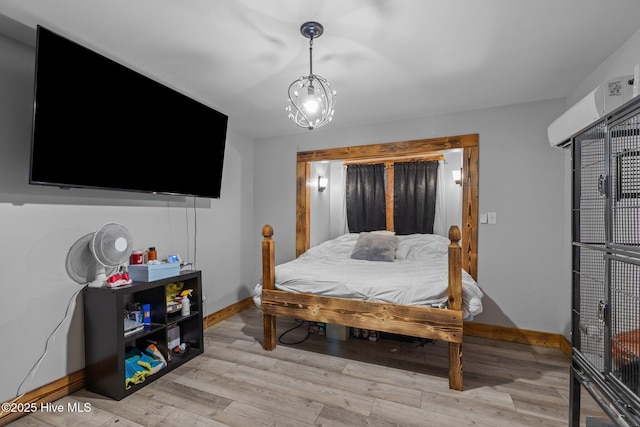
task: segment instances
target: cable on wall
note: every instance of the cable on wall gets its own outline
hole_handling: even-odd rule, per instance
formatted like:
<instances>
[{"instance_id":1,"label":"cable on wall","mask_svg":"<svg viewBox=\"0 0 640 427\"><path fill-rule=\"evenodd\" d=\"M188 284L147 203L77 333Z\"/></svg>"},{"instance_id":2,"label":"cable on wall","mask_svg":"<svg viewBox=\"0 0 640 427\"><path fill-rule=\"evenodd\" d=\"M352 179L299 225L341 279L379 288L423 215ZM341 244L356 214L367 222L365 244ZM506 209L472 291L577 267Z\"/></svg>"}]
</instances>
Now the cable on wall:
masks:
<instances>
[{"instance_id":1,"label":"cable on wall","mask_svg":"<svg viewBox=\"0 0 640 427\"><path fill-rule=\"evenodd\" d=\"M193 264L193 270L197 269L196 263L197 257L197 233L198 235L197 226L197 216L196 201L196 197L193 197L193 201L194 221L194 239L193 243L194 247Z\"/></svg>"},{"instance_id":2,"label":"cable on wall","mask_svg":"<svg viewBox=\"0 0 640 427\"><path fill-rule=\"evenodd\" d=\"M18 387L16 394L18 400L24 393L21 395L20 391L22 387L25 383L29 377L33 378L40 364L44 359L48 351L49 343L51 339L55 335L58 330L69 317L69 313L73 302L77 296L86 286L82 286L72 295L67 306L64 318L61 320L52 332L48 337L46 341L44 350L42 354L35 363Z\"/></svg>"}]
</instances>

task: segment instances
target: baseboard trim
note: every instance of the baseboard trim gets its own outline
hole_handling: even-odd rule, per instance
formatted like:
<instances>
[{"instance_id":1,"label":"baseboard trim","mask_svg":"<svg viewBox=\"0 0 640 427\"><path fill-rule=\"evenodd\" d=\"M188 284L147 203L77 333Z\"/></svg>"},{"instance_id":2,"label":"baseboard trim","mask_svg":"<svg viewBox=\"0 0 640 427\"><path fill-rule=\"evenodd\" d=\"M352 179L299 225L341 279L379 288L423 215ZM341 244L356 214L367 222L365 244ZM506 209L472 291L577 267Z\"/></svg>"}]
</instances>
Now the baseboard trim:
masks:
<instances>
[{"instance_id":1,"label":"baseboard trim","mask_svg":"<svg viewBox=\"0 0 640 427\"><path fill-rule=\"evenodd\" d=\"M251 296L238 302L209 315L204 318L204 329L205 329L218 323L255 305Z\"/></svg>"},{"instance_id":2,"label":"baseboard trim","mask_svg":"<svg viewBox=\"0 0 640 427\"><path fill-rule=\"evenodd\" d=\"M18 403L29 407L34 403L38 409L41 404L55 401L61 398L81 389L85 386L85 371L82 369L24 394L7 402L12 403ZM4 426L11 422L29 413L23 412L0 412L0 426Z\"/></svg>"},{"instance_id":3,"label":"baseboard trim","mask_svg":"<svg viewBox=\"0 0 640 427\"><path fill-rule=\"evenodd\" d=\"M536 346L558 349L564 353L567 357L571 357L571 344L563 335L499 326L483 324L479 324L474 322L464 322L464 335L497 340L531 345Z\"/></svg>"},{"instance_id":4,"label":"baseboard trim","mask_svg":"<svg viewBox=\"0 0 640 427\"><path fill-rule=\"evenodd\" d=\"M468 322L464 322L464 335L503 341L560 349L567 357L571 357L571 344L562 335L498 326ZM33 390L9 402L25 404L39 404L55 401L85 387L85 371L83 369ZM249 308L254 306L253 299L249 297L204 317L203 322L204 330ZM28 413L22 413L0 412L0 426L4 426Z\"/></svg>"}]
</instances>

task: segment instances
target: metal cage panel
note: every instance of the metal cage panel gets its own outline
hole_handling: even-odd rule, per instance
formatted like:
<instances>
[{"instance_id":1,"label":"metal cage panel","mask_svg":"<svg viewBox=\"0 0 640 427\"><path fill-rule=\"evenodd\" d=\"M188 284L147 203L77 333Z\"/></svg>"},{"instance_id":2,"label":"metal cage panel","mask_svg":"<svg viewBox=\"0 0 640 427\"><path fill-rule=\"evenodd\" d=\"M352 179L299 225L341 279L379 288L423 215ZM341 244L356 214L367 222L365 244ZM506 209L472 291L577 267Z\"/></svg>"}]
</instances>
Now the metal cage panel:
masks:
<instances>
[{"instance_id":1,"label":"metal cage panel","mask_svg":"<svg viewBox=\"0 0 640 427\"><path fill-rule=\"evenodd\" d=\"M639 395L640 379L640 260L635 259L612 256L610 271L610 292L611 296L610 305L611 357L611 372L617 378L635 395Z\"/></svg>"},{"instance_id":2,"label":"metal cage panel","mask_svg":"<svg viewBox=\"0 0 640 427\"><path fill-rule=\"evenodd\" d=\"M602 309L602 303L606 300L605 271L605 253L599 250L579 246L574 248L576 255L579 259L574 270L574 285L579 287L578 301L575 303L574 314L577 318L578 329L573 338L573 347L582 353L584 358L590 362L598 372L605 373L605 327Z\"/></svg>"},{"instance_id":3,"label":"metal cage panel","mask_svg":"<svg viewBox=\"0 0 640 427\"><path fill-rule=\"evenodd\" d=\"M634 115L624 119L610 128L611 161L611 218L612 222L611 231L611 244L615 247L621 247L627 250L640 251L640 115Z\"/></svg>"},{"instance_id":4,"label":"metal cage panel","mask_svg":"<svg viewBox=\"0 0 640 427\"><path fill-rule=\"evenodd\" d=\"M600 123L577 138L575 142L575 153L573 173L574 191L573 209L574 223L574 241L592 245L604 245L606 240L605 229L605 216L607 204L606 195L606 150L604 124Z\"/></svg>"}]
</instances>

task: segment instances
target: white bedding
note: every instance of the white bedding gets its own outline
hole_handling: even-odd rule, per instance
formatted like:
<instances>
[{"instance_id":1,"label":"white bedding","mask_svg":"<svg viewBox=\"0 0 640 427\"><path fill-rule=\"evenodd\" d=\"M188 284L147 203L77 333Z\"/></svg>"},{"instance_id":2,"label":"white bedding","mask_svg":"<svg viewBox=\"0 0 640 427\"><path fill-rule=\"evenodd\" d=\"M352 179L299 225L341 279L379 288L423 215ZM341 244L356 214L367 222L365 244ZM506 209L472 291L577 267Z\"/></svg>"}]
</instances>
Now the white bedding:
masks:
<instances>
[{"instance_id":1,"label":"white bedding","mask_svg":"<svg viewBox=\"0 0 640 427\"><path fill-rule=\"evenodd\" d=\"M396 303L406 305L441 306L448 298L448 263L447 259L449 240L439 235L417 234L396 237L400 240L394 262L371 261L351 259L351 253L358 237L358 233L349 233L311 248L296 259L276 266L275 271L276 289L335 297L350 298ZM482 312L482 292L473 278L463 269L462 273L463 313L466 320ZM260 306L261 285L259 283L254 291L254 301Z\"/></svg>"}]
</instances>

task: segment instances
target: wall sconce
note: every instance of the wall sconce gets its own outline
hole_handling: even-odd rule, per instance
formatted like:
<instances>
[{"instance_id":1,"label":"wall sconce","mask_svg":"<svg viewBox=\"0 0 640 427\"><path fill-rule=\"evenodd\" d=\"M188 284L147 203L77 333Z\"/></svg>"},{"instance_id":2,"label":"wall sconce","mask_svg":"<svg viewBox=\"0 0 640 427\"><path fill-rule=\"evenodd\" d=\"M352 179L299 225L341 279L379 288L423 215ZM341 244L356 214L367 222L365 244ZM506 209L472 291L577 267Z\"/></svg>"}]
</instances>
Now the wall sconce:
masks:
<instances>
[{"instance_id":1,"label":"wall sconce","mask_svg":"<svg viewBox=\"0 0 640 427\"><path fill-rule=\"evenodd\" d=\"M455 183L461 186L462 184L462 169L458 170L453 170L452 173Z\"/></svg>"},{"instance_id":2,"label":"wall sconce","mask_svg":"<svg viewBox=\"0 0 640 427\"><path fill-rule=\"evenodd\" d=\"M318 190L319 192L323 192L326 188L328 183L328 179L322 176L318 176Z\"/></svg>"}]
</instances>

